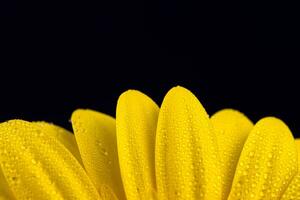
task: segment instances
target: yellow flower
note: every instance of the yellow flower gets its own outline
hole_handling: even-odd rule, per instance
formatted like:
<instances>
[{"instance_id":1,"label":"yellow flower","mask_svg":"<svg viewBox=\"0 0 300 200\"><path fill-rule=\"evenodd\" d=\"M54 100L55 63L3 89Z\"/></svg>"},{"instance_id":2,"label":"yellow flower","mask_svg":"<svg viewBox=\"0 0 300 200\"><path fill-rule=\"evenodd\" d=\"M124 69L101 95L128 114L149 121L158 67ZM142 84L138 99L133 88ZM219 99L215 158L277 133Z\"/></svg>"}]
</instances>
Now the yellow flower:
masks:
<instances>
[{"instance_id":1,"label":"yellow flower","mask_svg":"<svg viewBox=\"0 0 300 200\"><path fill-rule=\"evenodd\" d=\"M143 200L160 199L205 200L271 199L300 200L300 173L298 173L298 163L297 147L300 153L300 140L295 141L288 127L279 119L272 117L263 118L254 125L250 120L238 111L227 109L221 110L209 118L203 106L191 92L181 87L175 87L167 93L160 108L147 96L138 91L130 90L121 95L117 103L116 119L96 111L80 109L73 113L71 119L74 131L74 135L66 130L57 126L43 122L28 122L20 120L12 120L0 124L0 199L30 199L34 200L67 199L93 200L102 199L107 200L114 199Z\"/></svg>"}]
</instances>

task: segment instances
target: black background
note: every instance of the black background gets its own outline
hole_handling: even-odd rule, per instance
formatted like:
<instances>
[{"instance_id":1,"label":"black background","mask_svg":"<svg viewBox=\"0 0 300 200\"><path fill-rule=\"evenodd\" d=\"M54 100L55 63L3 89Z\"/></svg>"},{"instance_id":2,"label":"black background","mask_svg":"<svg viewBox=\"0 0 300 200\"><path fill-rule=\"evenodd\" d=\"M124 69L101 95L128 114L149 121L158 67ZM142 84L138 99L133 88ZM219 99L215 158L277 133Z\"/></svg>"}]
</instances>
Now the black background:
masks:
<instances>
[{"instance_id":1,"label":"black background","mask_svg":"<svg viewBox=\"0 0 300 200\"><path fill-rule=\"evenodd\" d=\"M210 114L222 108L230 107L238 109L255 121L264 116L272 115L282 118L289 126L295 135L299 136L300 129L299 112L299 74L296 69L299 65L299 13L295 4L272 1L257 2L251 1L202 1L180 0L140 0L118 1L120 0L71 2L61 1L28 1L18 2L11 0L0 2L1 60L0 79L1 83L0 102L0 121L15 118L31 120L44 120L56 123L70 129L69 118L75 108L90 108L114 115L117 98L126 89L139 89L150 96L160 105L165 93L173 86L180 85L187 87L195 93Z\"/></svg>"}]
</instances>

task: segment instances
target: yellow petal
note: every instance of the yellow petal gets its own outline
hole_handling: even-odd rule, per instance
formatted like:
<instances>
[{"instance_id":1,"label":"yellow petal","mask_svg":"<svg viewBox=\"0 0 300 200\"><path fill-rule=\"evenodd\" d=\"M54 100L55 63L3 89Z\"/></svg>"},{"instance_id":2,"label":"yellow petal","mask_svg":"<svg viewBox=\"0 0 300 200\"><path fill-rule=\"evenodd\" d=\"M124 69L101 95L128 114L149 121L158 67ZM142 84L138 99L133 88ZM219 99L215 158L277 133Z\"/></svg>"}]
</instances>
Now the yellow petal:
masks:
<instances>
[{"instance_id":1,"label":"yellow petal","mask_svg":"<svg viewBox=\"0 0 300 200\"><path fill-rule=\"evenodd\" d=\"M0 200L11 200L15 199L13 194L9 187L7 182L2 171L1 166L0 164Z\"/></svg>"},{"instance_id":2,"label":"yellow petal","mask_svg":"<svg viewBox=\"0 0 300 200\"><path fill-rule=\"evenodd\" d=\"M284 200L300 200L300 139L296 139L296 143L298 154L298 172L294 177L292 181L289 185L286 191L281 199Z\"/></svg>"},{"instance_id":3,"label":"yellow petal","mask_svg":"<svg viewBox=\"0 0 300 200\"><path fill-rule=\"evenodd\" d=\"M181 87L175 87L168 92L164 99L160 110L157 129L155 156L156 172L158 195L159 199L163 200L170 199L195 199L200 200L204 199L215 200L221 199L221 175L219 167L219 158L217 145L215 136L207 114L205 110L195 96L189 91Z\"/></svg>"},{"instance_id":4,"label":"yellow petal","mask_svg":"<svg viewBox=\"0 0 300 200\"><path fill-rule=\"evenodd\" d=\"M119 166L117 151L116 134L115 119L107 115L91 110L77 109L72 115L71 120L75 135L84 165L87 172L96 186L101 196L105 197L107 199L114 199L114 192L120 200L125 197L122 185Z\"/></svg>"},{"instance_id":5,"label":"yellow petal","mask_svg":"<svg viewBox=\"0 0 300 200\"><path fill-rule=\"evenodd\" d=\"M80 155L77 144L75 139L74 134L73 134L65 129L56 125L49 123L39 121L41 122L32 122L39 126L47 132L49 135L54 137L64 145L75 157L82 165L82 163Z\"/></svg>"},{"instance_id":6,"label":"yellow petal","mask_svg":"<svg viewBox=\"0 0 300 200\"><path fill-rule=\"evenodd\" d=\"M220 155L221 166L221 170L223 178L223 193L222 198L226 200L229 194L236 167L238 161L245 141L248 135L253 127L253 124L246 116L239 112L231 109L225 109L216 113L211 117L211 121L215 131L217 138Z\"/></svg>"},{"instance_id":7,"label":"yellow petal","mask_svg":"<svg viewBox=\"0 0 300 200\"><path fill-rule=\"evenodd\" d=\"M17 199L36 199L40 200L57 199L78 199L89 200L99 199L99 195L82 167L70 152L59 142L54 138L48 136L46 132L38 127L34 124L20 120L11 120L0 125L0 160L2 169L8 184Z\"/></svg>"},{"instance_id":8,"label":"yellow petal","mask_svg":"<svg viewBox=\"0 0 300 200\"><path fill-rule=\"evenodd\" d=\"M254 200L263 199L269 200L276 199L280 199L288 184L296 173L297 171L297 153L293 137L288 127L280 120L273 117L268 117L259 121L254 127L250 133L244 145L237 167L231 191L229 196L229 200L244 199Z\"/></svg>"},{"instance_id":9,"label":"yellow petal","mask_svg":"<svg viewBox=\"0 0 300 200\"><path fill-rule=\"evenodd\" d=\"M147 199L152 198L151 195L155 188L154 155L155 141L156 127L159 108L150 98L140 92L132 90L123 93L119 98L117 106L116 120L117 124L117 133L118 149L122 178L126 194L128 200L137 199Z\"/></svg>"}]
</instances>

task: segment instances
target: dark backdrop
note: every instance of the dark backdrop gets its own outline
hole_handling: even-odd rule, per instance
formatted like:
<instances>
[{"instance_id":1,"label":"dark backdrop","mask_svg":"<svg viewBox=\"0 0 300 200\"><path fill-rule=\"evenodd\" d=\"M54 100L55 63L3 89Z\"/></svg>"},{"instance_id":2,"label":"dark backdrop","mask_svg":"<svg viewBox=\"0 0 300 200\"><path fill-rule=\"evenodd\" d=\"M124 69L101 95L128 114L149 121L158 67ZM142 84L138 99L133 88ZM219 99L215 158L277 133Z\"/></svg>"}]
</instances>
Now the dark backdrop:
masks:
<instances>
[{"instance_id":1,"label":"dark backdrop","mask_svg":"<svg viewBox=\"0 0 300 200\"><path fill-rule=\"evenodd\" d=\"M290 127L295 135L300 133L299 108L299 74L296 69L299 65L299 36L298 23L299 13L295 4L272 1L257 2L251 1L229 1L153 0L137 0L121 1L117 0L101 1L20 1L10 0L0 2L1 42L0 79L1 83L0 102L0 121L15 118L21 118L31 120L45 120L70 128L69 119L72 111L77 108L91 108L114 115L116 103L119 94L128 89L138 89L148 94L160 105L165 93L173 86L180 85L187 87L197 95L210 114L222 108L229 107L239 109L255 121L264 116L273 115L282 118Z\"/></svg>"}]
</instances>

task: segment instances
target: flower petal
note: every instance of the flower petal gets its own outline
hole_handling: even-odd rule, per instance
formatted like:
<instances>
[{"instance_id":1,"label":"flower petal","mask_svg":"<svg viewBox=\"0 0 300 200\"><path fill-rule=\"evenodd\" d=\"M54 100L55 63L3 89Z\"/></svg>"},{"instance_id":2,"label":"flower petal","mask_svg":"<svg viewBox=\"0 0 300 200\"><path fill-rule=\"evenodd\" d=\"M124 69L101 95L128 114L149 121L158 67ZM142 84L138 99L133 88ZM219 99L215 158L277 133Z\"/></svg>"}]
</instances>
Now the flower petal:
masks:
<instances>
[{"instance_id":1,"label":"flower petal","mask_svg":"<svg viewBox=\"0 0 300 200\"><path fill-rule=\"evenodd\" d=\"M115 119L107 115L91 110L77 109L72 115L71 120L75 135L85 168L87 172L96 186L101 196L107 198L114 199L114 192L119 199L124 199L125 195L123 190L119 166L117 151L116 134Z\"/></svg>"},{"instance_id":2,"label":"flower petal","mask_svg":"<svg viewBox=\"0 0 300 200\"><path fill-rule=\"evenodd\" d=\"M297 153L293 137L288 127L280 120L273 117L268 117L259 121L254 127L250 133L246 141L239 160L230 194L228 200L237 199L249 199L253 200L260 199L279 199L287 187L288 184L296 173L297 171Z\"/></svg>"},{"instance_id":3,"label":"flower petal","mask_svg":"<svg viewBox=\"0 0 300 200\"><path fill-rule=\"evenodd\" d=\"M56 125L49 123L40 121L38 122L32 122L39 126L47 132L49 135L54 137L64 145L75 157L82 165L82 162L78 148L74 135L75 134L73 134L65 129Z\"/></svg>"},{"instance_id":4,"label":"flower petal","mask_svg":"<svg viewBox=\"0 0 300 200\"><path fill-rule=\"evenodd\" d=\"M175 87L168 92L163 101L159 115L157 130L155 156L156 172L158 195L159 199L195 199L199 200L204 199L221 199L221 175L219 165L219 157L216 139L208 116L205 110L195 96L191 92L184 88L180 87Z\"/></svg>"},{"instance_id":5,"label":"flower petal","mask_svg":"<svg viewBox=\"0 0 300 200\"><path fill-rule=\"evenodd\" d=\"M234 174L244 143L247 139L248 135L253 127L253 123L244 115L236 110L228 109L224 109L214 114L211 118L211 122L214 128L217 138L220 155L221 167L223 178L223 196L222 194L223 199L227 199L229 194Z\"/></svg>"},{"instance_id":6,"label":"flower petal","mask_svg":"<svg viewBox=\"0 0 300 200\"><path fill-rule=\"evenodd\" d=\"M151 195L156 188L155 183L154 160L155 139L157 120L159 108L151 99L139 91L130 90L123 93L119 98L117 106L116 120L117 124L117 138L121 172L126 194L128 200L135 199L147 199L152 198Z\"/></svg>"},{"instance_id":7,"label":"flower petal","mask_svg":"<svg viewBox=\"0 0 300 200\"><path fill-rule=\"evenodd\" d=\"M13 192L17 199L37 199L41 200L48 199L80 199L89 200L99 199L99 195L82 167L70 152L59 142L54 138L49 136L45 130L41 130L36 124L27 122L20 120L11 120L0 125L0 160L2 169L9 186Z\"/></svg>"},{"instance_id":8,"label":"flower petal","mask_svg":"<svg viewBox=\"0 0 300 200\"><path fill-rule=\"evenodd\" d=\"M12 192L9 187L7 182L2 171L1 166L0 164L0 200L11 200L15 199Z\"/></svg>"},{"instance_id":9,"label":"flower petal","mask_svg":"<svg viewBox=\"0 0 300 200\"><path fill-rule=\"evenodd\" d=\"M300 139L296 139L296 143L298 154L298 172L294 177L292 181L289 185L282 198L280 199L285 200L299 200L300 198Z\"/></svg>"}]
</instances>

